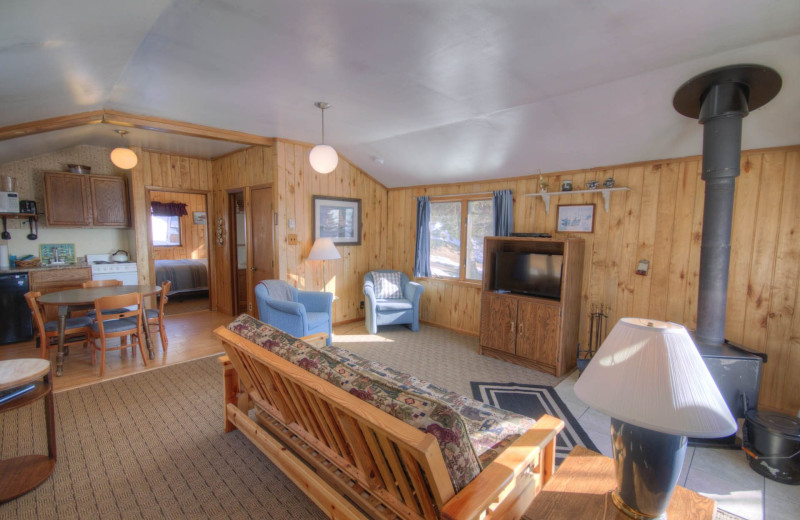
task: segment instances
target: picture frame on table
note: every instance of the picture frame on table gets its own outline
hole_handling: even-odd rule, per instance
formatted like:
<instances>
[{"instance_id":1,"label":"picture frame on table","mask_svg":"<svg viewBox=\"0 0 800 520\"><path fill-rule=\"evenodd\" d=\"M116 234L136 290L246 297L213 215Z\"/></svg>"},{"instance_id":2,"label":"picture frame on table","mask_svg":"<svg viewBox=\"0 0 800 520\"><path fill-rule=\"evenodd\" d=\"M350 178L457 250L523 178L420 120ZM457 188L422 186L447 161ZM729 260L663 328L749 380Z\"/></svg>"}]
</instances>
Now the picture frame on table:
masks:
<instances>
[{"instance_id":1,"label":"picture frame on table","mask_svg":"<svg viewBox=\"0 0 800 520\"><path fill-rule=\"evenodd\" d=\"M583 204L579 205L558 205L557 232L584 233L593 233L595 204Z\"/></svg>"},{"instance_id":2,"label":"picture frame on table","mask_svg":"<svg viewBox=\"0 0 800 520\"><path fill-rule=\"evenodd\" d=\"M361 211L361 199L351 198L332 197L319 195L313 195L312 214L314 229L314 240L324 237L331 238L334 244L341 245L360 245L362 224Z\"/></svg>"}]
</instances>

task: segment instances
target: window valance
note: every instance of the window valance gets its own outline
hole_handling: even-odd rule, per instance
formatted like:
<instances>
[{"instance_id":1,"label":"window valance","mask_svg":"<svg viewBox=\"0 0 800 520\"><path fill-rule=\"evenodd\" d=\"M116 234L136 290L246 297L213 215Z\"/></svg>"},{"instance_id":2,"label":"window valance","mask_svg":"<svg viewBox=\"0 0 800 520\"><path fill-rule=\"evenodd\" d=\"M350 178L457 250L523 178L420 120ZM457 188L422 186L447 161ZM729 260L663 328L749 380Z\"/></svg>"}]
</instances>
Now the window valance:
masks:
<instances>
[{"instance_id":1,"label":"window valance","mask_svg":"<svg viewBox=\"0 0 800 520\"><path fill-rule=\"evenodd\" d=\"M155 216L184 216L188 214L186 207L188 206L183 203L172 202L170 203L166 203L155 201L151 201L151 214Z\"/></svg>"}]
</instances>

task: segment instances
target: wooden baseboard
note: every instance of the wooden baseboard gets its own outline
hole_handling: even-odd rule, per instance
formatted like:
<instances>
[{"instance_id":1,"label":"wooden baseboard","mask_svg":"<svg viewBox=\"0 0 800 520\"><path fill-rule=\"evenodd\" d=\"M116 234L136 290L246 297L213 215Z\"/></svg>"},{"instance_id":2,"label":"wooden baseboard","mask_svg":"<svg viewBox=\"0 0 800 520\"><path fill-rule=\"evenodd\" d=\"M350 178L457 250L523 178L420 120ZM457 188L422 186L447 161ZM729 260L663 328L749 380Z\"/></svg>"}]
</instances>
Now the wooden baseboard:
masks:
<instances>
[{"instance_id":1,"label":"wooden baseboard","mask_svg":"<svg viewBox=\"0 0 800 520\"><path fill-rule=\"evenodd\" d=\"M554 375L559 377L557 367L550 365L543 364L533 360L483 346L479 346L479 354L491 357L523 366Z\"/></svg>"},{"instance_id":2,"label":"wooden baseboard","mask_svg":"<svg viewBox=\"0 0 800 520\"><path fill-rule=\"evenodd\" d=\"M479 332L465 330L452 327L445 326L440 324L427 321L423 320L420 320L420 324L421 323L439 328L456 332L462 334L474 337L479 337Z\"/></svg>"},{"instance_id":3,"label":"wooden baseboard","mask_svg":"<svg viewBox=\"0 0 800 520\"><path fill-rule=\"evenodd\" d=\"M333 326L336 326L343 325L360 321L364 321L364 317L358 317L352 319L335 322L334 321Z\"/></svg>"}]
</instances>

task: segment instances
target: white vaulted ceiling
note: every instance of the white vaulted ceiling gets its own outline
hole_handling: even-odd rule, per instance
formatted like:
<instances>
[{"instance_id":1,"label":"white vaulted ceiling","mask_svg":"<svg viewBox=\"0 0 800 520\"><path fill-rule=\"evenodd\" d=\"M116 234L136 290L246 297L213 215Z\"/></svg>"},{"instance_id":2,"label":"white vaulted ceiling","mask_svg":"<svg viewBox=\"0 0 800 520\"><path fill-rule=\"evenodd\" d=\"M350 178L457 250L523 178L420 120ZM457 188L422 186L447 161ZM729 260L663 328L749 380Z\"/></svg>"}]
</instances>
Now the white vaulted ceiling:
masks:
<instances>
[{"instance_id":1,"label":"white vaulted ceiling","mask_svg":"<svg viewBox=\"0 0 800 520\"><path fill-rule=\"evenodd\" d=\"M262 135L318 143L321 123L314 101L327 101L334 107L326 112L326 141L387 186L467 181L698 154L702 145L701 126L672 109L672 95L683 82L707 69L738 63L757 63L775 68L783 77L783 89L774 101L749 115L744 124L743 148L800 144L800 2L796 0L672 0L664 3L635 0L289 0L138 0L6 0L0 3L0 127L103 108ZM75 144L102 144L112 135L107 125L85 127L0 142L0 162ZM132 144L211 158L237 146L141 131L130 135Z\"/></svg>"}]
</instances>

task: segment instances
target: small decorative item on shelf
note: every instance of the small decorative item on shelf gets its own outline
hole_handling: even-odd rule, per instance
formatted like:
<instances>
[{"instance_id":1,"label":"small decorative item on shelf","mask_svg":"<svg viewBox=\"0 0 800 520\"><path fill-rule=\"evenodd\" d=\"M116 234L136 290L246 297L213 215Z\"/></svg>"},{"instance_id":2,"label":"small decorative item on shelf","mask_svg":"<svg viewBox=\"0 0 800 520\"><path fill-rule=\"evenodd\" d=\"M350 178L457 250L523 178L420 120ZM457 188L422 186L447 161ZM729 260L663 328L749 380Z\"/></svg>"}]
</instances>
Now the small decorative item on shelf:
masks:
<instances>
[{"instance_id":1,"label":"small decorative item on shelf","mask_svg":"<svg viewBox=\"0 0 800 520\"><path fill-rule=\"evenodd\" d=\"M613 188L615 185L615 181L613 177L609 177L603 182L603 186L606 188Z\"/></svg>"},{"instance_id":2,"label":"small decorative item on shelf","mask_svg":"<svg viewBox=\"0 0 800 520\"><path fill-rule=\"evenodd\" d=\"M540 191L541 193L545 193L548 192L549 184L546 180L541 180L539 184L540 186Z\"/></svg>"},{"instance_id":3,"label":"small decorative item on shelf","mask_svg":"<svg viewBox=\"0 0 800 520\"><path fill-rule=\"evenodd\" d=\"M586 188L590 190L593 190L598 188L599 184L600 183L596 180L591 180L586 182Z\"/></svg>"},{"instance_id":4,"label":"small decorative item on shelf","mask_svg":"<svg viewBox=\"0 0 800 520\"><path fill-rule=\"evenodd\" d=\"M573 189L572 182L571 180L563 180L561 184L561 191L567 192L572 190Z\"/></svg>"}]
</instances>

